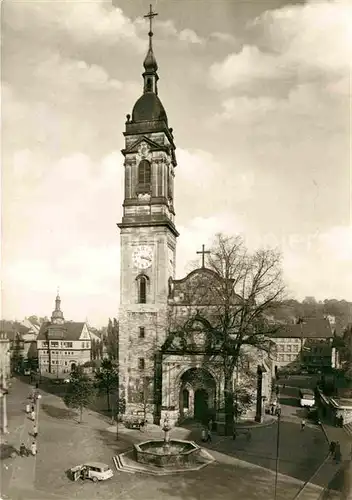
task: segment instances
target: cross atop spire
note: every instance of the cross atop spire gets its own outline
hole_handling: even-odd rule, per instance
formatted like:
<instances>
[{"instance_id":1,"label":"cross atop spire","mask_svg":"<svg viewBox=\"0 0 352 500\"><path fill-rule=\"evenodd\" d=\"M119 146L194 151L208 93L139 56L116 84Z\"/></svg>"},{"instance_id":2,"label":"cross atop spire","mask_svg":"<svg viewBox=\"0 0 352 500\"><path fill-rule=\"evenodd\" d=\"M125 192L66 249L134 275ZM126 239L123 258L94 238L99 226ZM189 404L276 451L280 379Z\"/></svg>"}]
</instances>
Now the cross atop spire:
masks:
<instances>
[{"instance_id":1,"label":"cross atop spire","mask_svg":"<svg viewBox=\"0 0 352 500\"><path fill-rule=\"evenodd\" d=\"M202 256L202 268L205 268L205 254L209 254L211 253L210 251L206 251L205 249L205 245L203 244L202 246L202 250L195 253L203 255Z\"/></svg>"},{"instance_id":2,"label":"cross atop spire","mask_svg":"<svg viewBox=\"0 0 352 500\"><path fill-rule=\"evenodd\" d=\"M157 94L157 84L158 76L157 74L158 66L153 52L152 39L153 36L152 25L153 18L158 15L157 13L152 11L152 6L150 3L150 9L148 13L143 17L149 19L149 34L148 32L149 40L149 46L148 51L143 64L145 71L143 75L144 81L144 93L151 92Z\"/></svg>"},{"instance_id":3,"label":"cross atop spire","mask_svg":"<svg viewBox=\"0 0 352 500\"><path fill-rule=\"evenodd\" d=\"M150 46L151 44L151 37L153 36L152 27L152 21L154 17L158 15L158 13L153 12L151 3L150 5L150 10L148 14L143 16L145 17L143 18L149 18L149 20L150 26L148 36L149 34L150 40Z\"/></svg>"}]
</instances>

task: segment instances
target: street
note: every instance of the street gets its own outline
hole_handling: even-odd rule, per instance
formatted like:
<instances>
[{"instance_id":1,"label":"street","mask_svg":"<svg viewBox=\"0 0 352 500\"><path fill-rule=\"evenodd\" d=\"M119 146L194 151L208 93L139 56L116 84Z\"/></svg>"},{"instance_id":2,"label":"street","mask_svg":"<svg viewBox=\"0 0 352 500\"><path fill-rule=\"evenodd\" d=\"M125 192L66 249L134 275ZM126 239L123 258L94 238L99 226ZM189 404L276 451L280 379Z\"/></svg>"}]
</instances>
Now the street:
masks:
<instances>
[{"instance_id":1,"label":"street","mask_svg":"<svg viewBox=\"0 0 352 500\"><path fill-rule=\"evenodd\" d=\"M225 500L241 499L254 500L273 500L275 470L276 423L270 426L253 429L251 443L239 437L235 442L230 438L215 438L208 448L217 462L199 471L167 476L153 476L125 473L114 468L112 457L116 454L129 449L132 443L147 439L150 431L150 437L155 437L155 433L163 434L153 425L148 432L128 431L121 425L120 438L116 441L115 432L107 419L91 411L84 413L84 422L79 424L57 396L42 392L38 441L38 455L34 457L9 459L2 463L2 473L7 477L2 483L2 498L21 498L102 499L143 500L182 499L198 500L203 497ZM326 455L327 443L321 430L315 426L308 426L302 434L299 429L300 416L294 416L297 408L288 406L283 408L285 415L282 420L277 500L292 500ZM30 388L22 382L15 381L9 397L9 422L12 434L8 441L15 439L18 448L21 440L25 440L26 424L24 405ZM67 469L86 461L101 461L113 467L114 477L108 481L94 484L90 481L71 482L66 475ZM310 485L299 500L316 500L321 489ZM174 437L185 436L186 430L176 428L171 432ZM195 428L189 430L189 438L199 440L200 435ZM12 473L19 470L19 463L24 475ZM288 421L284 418L296 418L298 422Z\"/></svg>"}]
</instances>

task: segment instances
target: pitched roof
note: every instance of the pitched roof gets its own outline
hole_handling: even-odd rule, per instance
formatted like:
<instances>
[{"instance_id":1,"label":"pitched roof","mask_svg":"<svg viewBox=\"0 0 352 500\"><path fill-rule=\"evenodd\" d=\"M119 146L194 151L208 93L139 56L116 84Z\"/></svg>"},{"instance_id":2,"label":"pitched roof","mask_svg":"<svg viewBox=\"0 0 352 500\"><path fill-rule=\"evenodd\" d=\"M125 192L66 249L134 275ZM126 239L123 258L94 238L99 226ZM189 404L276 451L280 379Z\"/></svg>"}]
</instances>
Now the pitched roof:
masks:
<instances>
[{"instance_id":1,"label":"pitched roof","mask_svg":"<svg viewBox=\"0 0 352 500\"><path fill-rule=\"evenodd\" d=\"M312 319L307 319L302 322L298 324L290 324L282 325L279 330L274 336L282 338L288 337L311 338L333 338L333 332L330 324L328 320L323 318L310 318Z\"/></svg>"},{"instance_id":2,"label":"pitched roof","mask_svg":"<svg viewBox=\"0 0 352 500\"><path fill-rule=\"evenodd\" d=\"M63 325L55 325L58 331L63 332L63 336L58 336L58 339L62 340L63 339L69 341L79 340L80 336L85 325L85 322L73 322L69 321L64 323ZM48 328L51 326L51 322L44 322L41 327L38 335L37 340L47 340L46 335ZM51 336L51 339L55 340L55 336Z\"/></svg>"},{"instance_id":3,"label":"pitched roof","mask_svg":"<svg viewBox=\"0 0 352 500\"><path fill-rule=\"evenodd\" d=\"M28 333L29 329L24 326L20 323L16 321L13 321L1 320L0 325L0 329L1 333L6 333L9 340L13 341L16 337L18 333L22 338L22 335Z\"/></svg>"},{"instance_id":4,"label":"pitched roof","mask_svg":"<svg viewBox=\"0 0 352 500\"><path fill-rule=\"evenodd\" d=\"M89 331L90 339L93 340L99 341L100 343L101 339L100 336L99 336L90 330Z\"/></svg>"}]
</instances>

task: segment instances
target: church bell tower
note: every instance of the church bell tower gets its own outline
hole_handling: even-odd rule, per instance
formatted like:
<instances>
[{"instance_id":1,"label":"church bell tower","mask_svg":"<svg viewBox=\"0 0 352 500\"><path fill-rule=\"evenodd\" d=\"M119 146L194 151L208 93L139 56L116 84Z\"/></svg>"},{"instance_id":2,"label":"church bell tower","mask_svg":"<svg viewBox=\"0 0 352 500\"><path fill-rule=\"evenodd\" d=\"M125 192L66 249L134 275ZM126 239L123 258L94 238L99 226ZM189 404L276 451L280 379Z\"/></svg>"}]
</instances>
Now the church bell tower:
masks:
<instances>
[{"instance_id":1,"label":"church bell tower","mask_svg":"<svg viewBox=\"0 0 352 500\"><path fill-rule=\"evenodd\" d=\"M117 225L120 229L121 262L120 273L119 342L120 397L125 399L127 413L133 410L140 410L148 404L148 413L155 413L156 398L154 384L155 369L154 354L165 338L169 279L175 277L175 259L177 231L175 226L174 195L174 170L176 166L175 147L173 133L169 126L166 112L158 96L158 66L154 55L152 41L152 21L155 14L151 9L146 17L150 23L148 51L144 61L143 84L143 93L133 107L132 114L128 114L125 126L125 146L122 152L124 159L124 196L122 221Z\"/></svg>"}]
</instances>

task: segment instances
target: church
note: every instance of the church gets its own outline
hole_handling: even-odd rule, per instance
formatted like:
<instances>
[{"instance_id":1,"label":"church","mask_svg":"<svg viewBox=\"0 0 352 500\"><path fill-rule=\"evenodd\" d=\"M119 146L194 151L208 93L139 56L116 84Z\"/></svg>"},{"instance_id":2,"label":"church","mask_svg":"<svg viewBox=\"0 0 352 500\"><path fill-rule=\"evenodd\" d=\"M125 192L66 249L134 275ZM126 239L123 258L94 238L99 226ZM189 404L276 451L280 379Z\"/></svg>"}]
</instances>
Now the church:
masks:
<instances>
[{"instance_id":1,"label":"church","mask_svg":"<svg viewBox=\"0 0 352 500\"><path fill-rule=\"evenodd\" d=\"M193 313L200 308L211 308L212 304L202 296L193 293L190 301L190 290L205 290L210 279L218 279L213 271L206 268L204 258L206 251L202 250L202 266L180 280L175 280L176 252L178 234L175 217L174 182L177 165L173 129L169 126L167 114L158 95L158 66L153 50L152 19L156 14L151 11L146 17L150 20L149 45L143 65L143 93L134 106L131 114L127 114L124 133L125 145L122 151L124 158L124 195L122 220L119 224L121 253L119 323L119 394L126 404L126 413L144 410L149 421L156 423L162 422L166 414L173 424L185 418L200 418L207 412L215 416L223 406L224 381L215 356L210 356L205 351L201 325L192 325L192 339L181 345L171 331L176 319ZM263 353L259 361L257 355L253 368L255 376L254 389L254 403L248 416L261 420L265 401L270 398L272 373L270 363ZM236 370L235 378L245 377Z\"/></svg>"}]
</instances>

